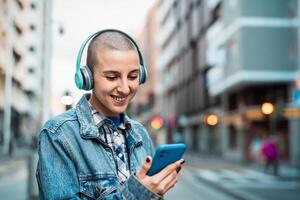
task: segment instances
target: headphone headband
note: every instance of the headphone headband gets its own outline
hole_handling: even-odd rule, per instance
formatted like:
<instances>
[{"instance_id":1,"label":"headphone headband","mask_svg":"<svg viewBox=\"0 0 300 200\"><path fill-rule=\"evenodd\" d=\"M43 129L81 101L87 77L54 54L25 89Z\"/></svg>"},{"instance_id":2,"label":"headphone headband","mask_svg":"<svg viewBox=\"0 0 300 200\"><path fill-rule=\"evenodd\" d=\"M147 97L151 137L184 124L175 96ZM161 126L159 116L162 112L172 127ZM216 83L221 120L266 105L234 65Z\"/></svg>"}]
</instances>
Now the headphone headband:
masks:
<instances>
[{"instance_id":1,"label":"headphone headband","mask_svg":"<svg viewBox=\"0 0 300 200\"><path fill-rule=\"evenodd\" d=\"M144 62L142 54L137 44L131 36L124 32L116 29L105 29L94 33L87 38L83 43L80 48L77 55L76 65L75 81L77 86L80 88L78 89L84 89L82 88L81 88L77 85L81 85L82 84L78 84L78 80L76 80L77 79L76 76L78 76L81 72L80 67L81 69L81 60L84 49L88 42L92 39L106 32L115 32L119 33L123 35L131 41L135 47L138 53L140 65L143 69L140 69L145 71L145 73L140 75L142 76L141 79L140 84L144 83L145 82L147 77L147 73L146 69L144 65Z\"/></svg>"}]
</instances>

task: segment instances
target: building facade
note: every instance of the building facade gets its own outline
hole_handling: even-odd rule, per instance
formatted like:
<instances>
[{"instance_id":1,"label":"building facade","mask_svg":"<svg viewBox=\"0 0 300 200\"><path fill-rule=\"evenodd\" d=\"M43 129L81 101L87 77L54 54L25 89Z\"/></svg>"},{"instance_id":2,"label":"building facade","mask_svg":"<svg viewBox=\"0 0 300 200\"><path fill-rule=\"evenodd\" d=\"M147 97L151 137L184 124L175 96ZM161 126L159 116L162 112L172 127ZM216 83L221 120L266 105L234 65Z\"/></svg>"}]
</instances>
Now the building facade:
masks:
<instances>
[{"instance_id":1,"label":"building facade","mask_svg":"<svg viewBox=\"0 0 300 200\"><path fill-rule=\"evenodd\" d=\"M256 0L251 1L243 0L190 0L186 1L176 0L169 1L161 0L158 5L158 22L160 27L157 42L160 48L160 54L158 60L158 68L162 76L160 80L161 84L159 93L163 101L160 106L161 112L167 122L166 133L168 142L174 142L182 140L189 145L189 150L200 152L215 154L231 160L252 162L251 151L252 143L255 139L273 136L278 140L281 160L290 161L299 166L299 141L299 110L292 105L292 94L295 89L294 81L299 70L298 55L298 47L297 0L268 0L264 1ZM261 105L266 102L270 102L274 107L274 112L268 115L262 113ZM218 123L214 125L209 125L206 117L212 114L217 117Z\"/></svg>"},{"instance_id":2,"label":"building facade","mask_svg":"<svg viewBox=\"0 0 300 200\"><path fill-rule=\"evenodd\" d=\"M27 135L36 133L40 125L42 100L43 70L42 66L43 48L43 12L43 1L35 0L27 1L29 0L1 0L0 5L0 91L0 144L10 143L10 141ZM5 123L10 123L10 128L9 141L5 141L5 135L4 131ZM4 119L7 113L11 116L9 121ZM11 87L6 86L11 85Z\"/></svg>"},{"instance_id":3,"label":"building facade","mask_svg":"<svg viewBox=\"0 0 300 200\"><path fill-rule=\"evenodd\" d=\"M205 73L206 75L208 67L205 61L205 35L208 23L211 23L206 10L206 1L160 1L159 15L160 31L157 39L159 44L161 53L158 62L158 66L161 71L160 74L164 75L161 79L161 84L162 112L166 114L165 118L167 122L167 137L169 143L182 140L189 144L190 149L197 149L197 137L196 133L200 126L204 108L206 108L210 102L207 95L206 80Z\"/></svg>"},{"instance_id":4,"label":"building facade","mask_svg":"<svg viewBox=\"0 0 300 200\"><path fill-rule=\"evenodd\" d=\"M148 72L148 79L146 84L140 86L139 90L131 105L131 109L138 118L141 123L148 129L151 136L153 140L156 145L160 144L165 143L165 136L164 132L153 130L151 127L151 121L156 114L160 114L159 111L160 108L158 102L160 97L157 92L158 88L159 74L157 69L157 65L158 47L156 41L156 37L158 33L157 12L158 5L157 0L148 12L144 26L142 30L137 37L139 45L143 53L144 62Z\"/></svg>"}]
</instances>

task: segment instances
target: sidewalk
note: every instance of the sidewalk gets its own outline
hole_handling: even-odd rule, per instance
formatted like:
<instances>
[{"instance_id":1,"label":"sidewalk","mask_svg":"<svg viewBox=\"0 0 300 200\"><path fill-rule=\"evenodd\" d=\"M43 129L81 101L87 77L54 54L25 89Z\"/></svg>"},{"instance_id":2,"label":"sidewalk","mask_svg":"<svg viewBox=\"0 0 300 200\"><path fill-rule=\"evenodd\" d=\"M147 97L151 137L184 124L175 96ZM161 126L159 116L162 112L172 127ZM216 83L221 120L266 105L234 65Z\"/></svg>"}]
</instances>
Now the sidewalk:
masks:
<instances>
[{"instance_id":1,"label":"sidewalk","mask_svg":"<svg viewBox=\"0 0 300 200\"><path fill-rule=\"evenodd\" d=\"M38 191L37 185L35 177L35 173L37 162L37 153L29 148L16 148L11 156L2 154L4 153L0 151L0 199L29 200L33 200L37 199L37 195Z\"/></svg>"},{"instance_id":2,"label":"sidewalk","mask_svg":"<svg viewBox=\"0 0 300 200\"><path fill-rule=\"evenodd\" d=\"M217 156L203 155L202 154L188 153L185 157L189 160L191 165L196 165L201 168L205 168L210 167L214 168L220 166L232 168L242 168L259 172L264 173L264 166L256 164L248 163L242 163L231 161L226 160ZM287 180L291 180L300 181L300 168L293 167L285 163L284 164L280 164L277 178L279 178Z\"/></svg>"},{"instance_id":3,"label":"sidewalk","mask_svg":"<svg viewBox=\"0 0 300 200\"><path fill-rule=\"evenodd\" d=\"M0 145L0 163L2 163L9 160L14 159L26 159L28 155L29 156L32 151L32 150L26 147L27 148L23 147L16 147L12 153L12 155L10 155L4 154L2 147Z\"/></svg>"},{"instance_id":4,"label":"sidewalk","mask_svg":"<svg viewBox=\"0 0 300 200\"><path fill-rule=\"evenodd\" d=\"M17 171L19 170L23 170L23 169L27 171L28 159L32 152L33 151L28 148L18 148L13 151L12 155L11 155L4 154L0 148L0 179L7 178L5 177L13 175L19 172Z\"/></svg>"},{"instance_id":5,"label":"sidewalk","mask_svg":"<svg viewBox=\"0 0 300 200\"><path fill-rule=\"evenodd\" d=\"M298 199L300 195L300 171L285 165L280 168L280 176L274 176L263 173L263 167L261 166L232 162L227 161L221 158L212 156L191 154L187 154L185 157L186 161L186 167L193 171L197 179L240 200L265 200L270 199L274 200L285 199Z\"/></svg>"}]
</instances>

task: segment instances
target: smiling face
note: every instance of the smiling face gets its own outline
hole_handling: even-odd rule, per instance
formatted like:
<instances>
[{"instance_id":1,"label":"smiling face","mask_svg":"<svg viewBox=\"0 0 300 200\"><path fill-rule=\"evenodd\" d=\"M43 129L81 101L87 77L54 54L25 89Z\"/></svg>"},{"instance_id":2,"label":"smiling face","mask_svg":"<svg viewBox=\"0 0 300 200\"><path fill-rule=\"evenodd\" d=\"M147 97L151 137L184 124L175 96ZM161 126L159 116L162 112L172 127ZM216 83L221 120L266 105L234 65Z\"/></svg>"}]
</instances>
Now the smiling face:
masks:
<instances>
[{"instance_id":1,"label":"smiling face","mask_svg":"<svg viewBox=\"0 0 300 200\"><path fill-rule=\"evenodd\" d=\"M93 71L94 83L94 87L91 98L91 103L96 110L105 116L116 116L126 111L128 105L134 96L137 90L139 83L139 61L137 52L133 48L133 50L124 51L107 49L100 51L97 57L98 61L96 65L94 65Z\"/></svg>"}]
</instances>

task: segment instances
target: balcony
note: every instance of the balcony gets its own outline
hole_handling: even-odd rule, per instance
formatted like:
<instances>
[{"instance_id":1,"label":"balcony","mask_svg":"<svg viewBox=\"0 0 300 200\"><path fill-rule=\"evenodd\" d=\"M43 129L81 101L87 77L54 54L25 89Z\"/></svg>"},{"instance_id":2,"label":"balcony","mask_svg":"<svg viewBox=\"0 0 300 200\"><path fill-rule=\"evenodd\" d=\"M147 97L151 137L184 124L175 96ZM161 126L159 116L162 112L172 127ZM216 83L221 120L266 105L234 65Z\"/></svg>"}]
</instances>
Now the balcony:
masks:
<instances>
[{"instance_id":1,"label":"balcony","mask_svg":"<svg viewBox=\"0 0 300 200\"><path fill-rule=\"evenodd\" d=\"M218 24L214 24L207 32L206 38L208 43L206 59L208 65L222 67L220 68L211 69L207 77L209 80L209 93L213 96L220 94L225 91L232 90L250 85L263 84L286 83L290 83L294 80L296 71L298 70L298 62L297 39L295 33L297 26L295 19L278 19L250 17L242 17L237 19L227 26L223 28L218 28ZM222 74L218 71L222 69Z\"/></svg>"}]
</instances>

